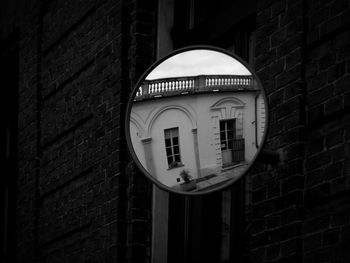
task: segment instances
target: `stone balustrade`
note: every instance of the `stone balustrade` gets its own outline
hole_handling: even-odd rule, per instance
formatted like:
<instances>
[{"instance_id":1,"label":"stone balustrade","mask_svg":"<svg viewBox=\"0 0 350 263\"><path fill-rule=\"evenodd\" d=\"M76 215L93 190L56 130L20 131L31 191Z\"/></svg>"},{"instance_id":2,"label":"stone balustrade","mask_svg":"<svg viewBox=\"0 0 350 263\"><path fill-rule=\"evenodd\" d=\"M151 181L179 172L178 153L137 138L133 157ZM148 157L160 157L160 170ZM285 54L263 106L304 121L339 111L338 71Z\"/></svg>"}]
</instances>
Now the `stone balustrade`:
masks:
<instances>
[{"instance_id":1,"label":"stone balustrade","mask_svg":"<svg viewBox=\"0 0 350 263\"><path fill-rule=\"evenodd\" d=\"M150 80L145 80L136 94L135 99L136 101L159 97L162 97L185 94L190 94L207 92L230 91L251 91L258 90L258 86L252 76L248 75L201 75L199 76L187 77L169 78Z\"/></svg>"}]
</instances>

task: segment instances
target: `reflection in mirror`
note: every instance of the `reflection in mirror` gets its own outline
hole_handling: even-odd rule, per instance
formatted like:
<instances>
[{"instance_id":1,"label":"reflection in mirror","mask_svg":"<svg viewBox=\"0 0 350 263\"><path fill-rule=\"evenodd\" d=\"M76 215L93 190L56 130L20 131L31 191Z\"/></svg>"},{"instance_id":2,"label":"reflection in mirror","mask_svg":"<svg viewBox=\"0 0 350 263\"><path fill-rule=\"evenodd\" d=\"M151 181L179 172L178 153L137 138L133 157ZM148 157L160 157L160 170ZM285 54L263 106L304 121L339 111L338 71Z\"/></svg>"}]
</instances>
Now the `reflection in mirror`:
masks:
<instances>
[{"instance_id":1,"label":"reflection in mirror","mask_svg":"<svg viewBox=\"0 0 350 263\"><path fill-rule=\"evenodd\" d=\"M215 190L235 180L243 175L255 157L264 137L266 116L265 107L265 96L257 80L245 66L234 57L222 52L205 48L184 51L169 57L155 67L140 81L132 99L129 119L129 133L133 151L141 165L158 185L167 187L176 192L189 193L201 193Z\"/></svg>"}]
</instances>

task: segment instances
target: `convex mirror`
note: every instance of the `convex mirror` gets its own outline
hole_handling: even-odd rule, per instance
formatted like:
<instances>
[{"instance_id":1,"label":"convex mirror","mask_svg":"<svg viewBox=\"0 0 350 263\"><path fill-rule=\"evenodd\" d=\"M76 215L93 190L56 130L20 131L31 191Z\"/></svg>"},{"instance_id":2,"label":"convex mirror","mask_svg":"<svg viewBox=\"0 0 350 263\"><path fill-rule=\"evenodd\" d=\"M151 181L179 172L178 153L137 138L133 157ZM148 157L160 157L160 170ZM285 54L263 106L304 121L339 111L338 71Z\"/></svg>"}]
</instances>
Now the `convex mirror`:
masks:
<instances>
[{"instance_id":1,"label":"convex mirror","mask_svg":"<svg viewBox=\"0 0 350 263\"><path fill-rule=\"evenodd\" d=\"M218 48L206 46L195 46L178 50L154 63L143 75L135 86L128 103L126 115L126 132L129 149L133 158L140 169L147 177L162 189L173 192L192 195L208 193L222 189L230 185L246 173L252 165L260 152L266 136L267 124L267 102L265 93L258 78L245 62L235 55Z\"/></svg>"}]
</instances>

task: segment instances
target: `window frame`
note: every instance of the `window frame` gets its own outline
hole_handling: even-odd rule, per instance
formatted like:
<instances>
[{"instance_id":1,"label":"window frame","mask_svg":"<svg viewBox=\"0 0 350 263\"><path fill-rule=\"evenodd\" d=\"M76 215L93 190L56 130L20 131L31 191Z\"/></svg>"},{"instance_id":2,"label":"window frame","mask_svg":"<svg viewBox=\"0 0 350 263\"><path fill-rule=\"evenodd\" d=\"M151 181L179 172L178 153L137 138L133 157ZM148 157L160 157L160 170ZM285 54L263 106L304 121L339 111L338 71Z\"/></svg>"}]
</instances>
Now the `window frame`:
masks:
<instances>
[{"instance_id":1,"label":"window frame","mask_svg":"<svg viewBox=\"0 0 350 263\"><path fill-rule=\"evenodd\" d=\"M175 168L179 166L183 166L181 159L180 140L179 131L179 127L172 127L174 128L170 128L164 129L164 140L166 157L169 169L171 169ZM167 140L170 139L170 146L167 146ZM173 139L177 139L177 143L175 144ZM170 149L171 153L169 155L168 153L168 149ZM169 157L171 158L171 162L169 161ZM178 161L177 162L176 157L178 157ZM176 152L175 153L176 146L177 148ZM166 134L169 133L168 135Z\"/></svg>"}]
</instances>

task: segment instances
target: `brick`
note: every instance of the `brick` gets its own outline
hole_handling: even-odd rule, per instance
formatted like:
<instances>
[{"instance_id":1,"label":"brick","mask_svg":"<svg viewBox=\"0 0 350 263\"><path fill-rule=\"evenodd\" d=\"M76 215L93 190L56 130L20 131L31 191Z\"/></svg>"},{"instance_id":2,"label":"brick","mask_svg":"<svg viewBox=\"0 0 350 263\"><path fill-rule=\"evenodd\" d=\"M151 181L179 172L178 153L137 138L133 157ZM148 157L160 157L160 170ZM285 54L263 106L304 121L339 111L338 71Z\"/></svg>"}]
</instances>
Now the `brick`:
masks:
<instances>
[{"instance_id":1,"label":"brick","mask_svg":"<svg viewBox=\"0 0 350 263\"><path fill-rule=\"evenodd\" d=\"M329 151L325 151L317 154L311 157L306 159L306 168L307 170L311 170L326 165L330 162L331 158L330 152Z\"/></svg>"},{"instance_id":2,"label":"brick","mask_svg":"<svg viewBox=\"0 0 350 263\"><path fill-rule=\"evenodd\" d=\"M278 15L282 12L285 11L286 6L286 2L288 1L284 0L278 0L280 1L276 1L272 4L271 9L271 16L274 17Z\"/></svg>"},{"instance_id":3,"label":"brick","mask_svg":"<svg viewBox=\"0 0 350 263\"><path fill-rule=\"evenodd\" d=\"M267 186L267 196L268 198L272 198L278 196L279 196L280 192L280 184L278 183L269 183Z\"/></svg>"},{"instance_id":4,"label":"brick","mask_svg":"<svg viewBox=\"0 0 350 263\"><path fill-rule=\"evenodd\" d=\"M343 130L339 130L335 131L326 136L326 138L325 143L326 147L331 147L342 142L343 140Z\"/></svg>"},{"instance_id":5,"label":"brick","mask_svg":"<svg viewBox=\"0 0 350 263\"><path fill-rule=\"evenodd\" d=\"M316 90L308 95L308 101L310 106L315 106L313 105L319 104L329 99L333 94L333 87L330 85L329 85Z\"/></svg>"},{"instance_id":6,"label":"brick","mask_svg":"<svg viewBox=\"0 0 350 263\"><path fill-rule=\"evenodd\" d=\"M258 247L262 245L264 245L268 243L268 238L269 238L267 233L265 232L266 233L262 233L252 236L251 239L251 243L252 247Z\"/></svg>"},{"instance_id":7,"label":"brick","mask_svg":"<svg viewBox=\"0 0 350 263\"><path fill-rule=\"evenodd\" d=\"M295 158L300 158L304 153L304 145L300 143L295 143L285 148L285 156L286 158L291 160Z\"/></svg>"},{"instance_id":8,"label":"brick","mask_svg":"<svg viewBox=\"0 0 350 263\"><path fill-rule=\"evenodd\" d=\"M330 196L331 190L331 184L329 183L323 183L323 184L316 186L310 189L305 192L305 206L308 207L313 207L317 205L319 203L323 202Z\"/></svg>"},{"instance_id":9,"label":"brick","mask_svg":"<svg viewBox=\"0 0 350 263\"><path fill-rule=\"evenodd\" d=\"M323 233L323 245L326 246L333 245L338 242L340 234L340 233L339 229L331 229L333 230L328 230L324 232Z\"/></svg>"},{"instance_id":10,"label":"brick","mask_svg":"<svg viewBox=\"0 0 350 263\"><path fill-rule=\"evenodd\" d=\"M301 105L302 105L301 96L297 96L287 101L283 104L277 107L277 114L276 116L278 119L284 117L288 114L292 113L299 110Z\"/></svg>"},{"instance_id":11,"label":"brick","mask_svg":"<svg viewBox=\"0 0 350 263\"><path fill-rule=\"evenodd\" d=\"M343 97L344 108L349 108L350 106L350 91L349 91L345 93L344 93L342 97Z\"/></svg>"},{"instance_id":12,"label":"brick","mask_svg":"<svg viewBox=\"0 0 350 263\"><path fill-rule=\"evenodd\" d=\"M304 94L303 93L304 86L302 82L299 82L297 81L289 84L284 88L285 98L292 98L298 95Z\"/></svg>"},{"instance_id":13,"label":"brick","mask_svg":"<svg viewBox=\"0 0 350 263\"><path fill-rule=\"evenodd\" d=\"M295 239L288 240L282 243L281 246L281 253L282 257L287 257L292 255L298 252L301 252L301 242L299 238L293 238Z\"/></svg>"},{"instance_id":14,"label":"brick","mask_svg":"<svg viewBox=\"0 0 350 263\"><path fill-rule=\"evenodd\" d=\"M299 222L302 220L303 220L304 213L303 212L303 208L300 207L302 206L292 206L282 211L280 216L281 218L281 224L287 224L293 222Z\"/></svg>"},{"instance_id":15,"label":"brick","mask_svg":"<svg viewBox=\"0 0 350 263\"><path fill-rule=\"evenodd\" d=\"M265 220L259 219L255 220L254 219L251 223L250 229L250 233L253 235L263 232L266 228Z\"/></svg>"},{"instance_id":16,"label":"brick","mask_svg":"<svg viewBox=\"0 0 350 263\"><path fill-rule=\"evenodd\" d=\"M278 46L285 40L287 33L285 28L283 28L279 30L272 33L270 37L270 39L271 47L273 48Z\"/></svg>"},{"instance_id":17,"label":"brick","mask_svg":"<svg viewBox=\"0 0 350 263\"><path fill-rule=\"evenodd\" d=\"M322 247L322 233L314 233L316 234L309 235L305 237L304 236L303 245L303 249L306 253L307 252L311 250L314 250Z\"/></svg>"},{"instance_id":18,"label":"brick","mask_svg":"<svg viewBox=\"0 0 350 263\"><path fill-rule=\"evenodd\" d=\"M287 38L293 37L295 34L303 32L304 28L303 19L300 17L295 17L293 21L289 22L286 26L287 26Z\"/></svg>"},{"instance_id":19,"label":"brick","mask_svg":"<svg viewBox=\"0 0 350 263\"><path fill-rule=\"evenodd\" d=\"M303 202L303 195L301 190L295 190L292 192L290 192L287 194L282 195L279 199L279 201L278 205L280 209L284 209L298 205L301 205Z\"/></svg>"},{"instance_id":20,"label":"brick","mask_svg":"<svg viewBox=\"0 0 350 263\"><path fill-rule=\"evenodd\" d=\"M252 202L255 203L260 202L266 200L266 187L263 187L257 190L254 190L252 193Z\"/></svg>"},{"instance_id":21,"label":"brick","mask_svg":"<svg viewBox=\"0 0 350 263\"><path fill-rule=\"evenodd\" d=\"M317 169L307 174L306 175L306 187L311 187L325 181L326 179L326 174L325 174L323 169Z\"/></svg>"},{"instance_id":22,"label":"brick","mask_svg":"<svg viewBox=\"0 0 350 263\"><path fill-rule=\"evenodd\" d=\"M307 262L313 263L320 262L326 262L330 260L334 257L334 253L332 249L330 248L323 248L315 250L314 250L306 254L305 255L304 260Z\"/></svg>"},{"instance_id":23,"label":"brick","mask_svg":"<svg viewBox=\"0 0 350 263\"><path fill-rule=\"evenodd\" d=\"M277 57L281 57L286 55L296 49L302 46L302 34L300 33L295 33L294 35L282 43L277 49Z\"/></svg>"},{"instance_id":24,"label":"brick","mask_svg":"<svg viewBox=\"0 0 350 263\"><path fill-rule=\"evenodd\" d=\"M341 162L334 162L324 168L324 172L326 180L327 179L334 179L340 177L342 174L343 166Z\"/></svg>"},{"instance_id":25,"label":"brick","mask_svg":"<svg viewBox=\"0 0 350 263\"><path fill-rule=\"evenodd\" d=\"M268 52L269 52L270 48L270 46L269 39L267 38L263 40L262 40L257 43L256 44L255 50L256 54L262 54Z\"/></svg>"},{"instance_id":26,"label":"brick","mask_svg":"<svg viewBox=\"0 0 350 263\"><path fill-rule=\"evenodd\" d=\"M311 81L309 85L308 83L308 91L311 92L319 89L323 87L327 84L327 75L325 74L317 74Z\"/></svg>"},{"instance_id":27,"label":"brick","mask_svg":"<svg viewBox=\"0 0 350 263\"><path fill-rule=\"evenodd\" d=\"M285 60L286 59L282 58L278 60L273 62L270 66L270 76L274 76L279 74L283 72L285 69Z\"/></svg>"},{"instance_id":28,"label":"brick","mask_svg":"<svg viewBox=\"0 0 350 263\"><path fill-rule=\"evenodd\" d=\"M333 162L334 162L344 159L347 155L346 151L346 147L345 144L340 144L342 145L334 146L336 147L332 148L331 153Z\"/></svg>"},{"instance_id":29,"label":"brick","mask_svg":"<svg viewBox=\"0 0 350 263\"><path fill-rule=\"evenodd\" d=\"M280 91L273 92L269 97L269 103L274 106L276 106L282 104L284 101L284 95L283 90L278 90Z\"/></svg>"},{"instance_id":30,"label":"brick","mask_svg":"<svg viewBox=\"0 0 350 263\"><path fill-rule=\"evenodd\" d=\"M329 116L329 115L334 113L342 109L343 107L343 98L340 96L336 96L338 97L333 97L328 100L325 104L325 116Z\"/></svg>"},{"instance_id":31,"label":"brick","mask_svg":"<svg viewBox=\"0 0 350 263\"><path fill-rule=\"evenodd\" d=\"M320 33L321 37L328 34L342 26L342 20L340 16L335 16L337 17L332 17L332 18L326 21L321 24Z\"/></svg>"},{"instance_id":32,"label":"brick","mask_svg":"<svg viewBox=\"0 0 350 263\"><path fill-rule=\"evenodd\" d=\"M291 191L298 190L296 189L302 190L304 186L304 178L303 176L295 175L297 176L292 176L286 179L282 182L282 194L285 194L290 192Z\"/></svg>"},{"instance_id":33,"label":"brick","mask_svg":"<svg viewBox=\"0 0 350 263\"><path fill-rule=\"evenodd\" d=\"M349 212L345 211L346 212L335 213L337 214L332 215L331 220L331 226L334 227L343 226L348 224L349 222Z\"/></svg>"},{"instance_id":34,"label":"brick","mask_svg":"<svg viewBox=\"0 0 350 263\"><path fill-rule=\"evenodd\" d=\"M346 190L347 188L346 186L347 182L347 178L343 177L341 178L339 178L332 181L331 186L331 193L333 194L342 192Z\"/></svg>"},{"instance_id":35,"label":"brick","mask_svg":"<svg viewBox=\"0 0 350 263\"><path fill-rule=\"evenodd\" d=\"M330 220L329 216L325 215L327 216L318 217L310 219L308 219L304 222L303 229L304 234L317 232L328 228L330 221Z\"/></svg>"},{"instance_id":36,"label":"brick","mask_svg":"<svg viewBox=\"0 0 350 263\"><path fill-rule=\"evenodd\" d=\"M299 223L293 223L291 224L285 225L280 227L276 229L270 233L270 239L272 243L276 242L280 242L296 237L300 234L301 224Z\"/></svg>"},{"instance_id":37,"label":"brick","mask_svg":"<svg viewBox=\"0 0 350 263\"><path fill-rule=\"evenodd\" d=\"M272 260L277 259L280 255L281 248L279 244L273 244L266 247L266 254L265 259L268 260Z\"/></svg>"},{"instance_id":38,"label":"brick","mask_svg":"<svg viewBox=\"0 0 350 263\"><path fill-rule=\"evenodd\" d=\"M340 61L347 59L350 57L350 45L348 42L347 44L339 48L338 52L337 53L337 60Z\"/></svg>"},{"instance_id":39,"label":"brick","mask_svg":"<svg viewBox=\"0 0 350 263\"><path fill-rule=\"evenodd\" d=\"M349 90L350 84L350 75L348 75L339 79L335 82L335 94L343 93L344 92Z\"/></svg>"},{"instance_id":40,"label":"brick","mask_svg":"<svg viewBox=\"0 0 350 263\"><path fill-rule=\"evenodd\" d=\"M310 16L309 21L309 25L310 29L317 27L322 22L326 20L329 16L329 9L323 8L324 9L320 9L315 12L313 12Z\"/></svg>"},{"instance_id":41,"label":"brick","mask_svg":"<svg viewBox=\"0 0 350 263\"><path fill-rule=\"evenodd\" d=\"M306 78L308 78L312 77L316 75L318 70L318 66L317 63L313 62L308 62L310 63L307 63L305 67L306 67L305 72Z\"/></svg>"},{"instance_id":42,"label":"brick","mask_svg":"<svg viewBox=\"0 0 350 263\"><path fill-rule=\"evenodd\" d=\"M334 1L330 6L330 14L331 16L335 16L344 11L349 5L348 1L344 0L336 0L338 1Z\"/></svg>"},{"instance_id":43,"label":"brick","mask_svg":"<svg viewBox=\"0 0 350 263\"><path fill-rule=\"evenodd\" d=\"M343 62L339 63L338 63L328 68L327 73L327 77L328 83L330 83L337 79L341 77L345 74L345 63ZM337 94L337 91L336 92Z\"/></svg>"},{"instance_id":44,"label":"brick","mask_svg":"<svg viewBox=\"0 0 350 263\"><path fill-rule=\"evenodd\" d=\"M267 23L263 25L258 29L256 34L257 38L262 39L272 34L278 27L278 18L273 18Z\"/></svg>"},{"instance_id":45,"label":"brick","mask_svg":"<svg viewBox=\"0 0 350 263\"><path fill-rule=\"evenodd\" d=\"M321 138L314 138L308 143L307 148L307 153L308 155L312 155L318 152L322 152L324 149L324 137L319 137Z\"/></svg>"},{"instance_id":46,"label":"brick","mask_svg":"<svg viewBox=\"0 0 350 263\"><path fill-rule=\"evenodd\" d=\"M265 220L266 222L266 228L269 229L275 228L281 226L281 216L279 215L271 215L267 216Z\"/></svg>"},{"instance_id":47,"label":"brick","mask_svg":"<svg viewBox=\"0 0 350 263\"><path fill-rule=\"evenodd\" d=\"M298 64L301 63L301 49L299 48L297 48L289 54L287 55L286 60L286 70L290 70L288 69L292 68Z\"/></svg>"},{"instance_id":48,"label":"brick","mask_svg":"<svg viewBox=\"0 0 350 263\"><path fill-rule=\"evenodd\" d=\"M342 47L348 45L350 42L350 38L349 34L350 32L349 30L345 30L347 31L342 32L338 35L335 37L333 41L334 49L337 50Z\"/></svg>"},{"instance_id":49,"label":"brick","mask_svg":"<svg viewBox=\"0 0 350 263\"><path fill-rule=\"evenodd\" d=\"M305 136L304 133L304 129L301 127L296 126L294 129L290 129L284 132L281 139L281 144L290 144L299 141L303 141Z\"/></svg>"},{"instance_id":50,"label":"brick","mask_svg":"<svg viewBox=\"0 0 350 263\"><path fill-rule=\"evenodd\" d=\"M252 249L249 255L249 262L255 263L260 262L264 258L265 252L266 249L263 247L258 247L260 248L256 248Z\"/></svg>"},{"instance_id":51,"label":"brick","mask_svg":"<svg viewBox=\"0 0 350 263\"><path fill-rule=\"evenodd\" d=\"M344 166L343 175L346 176L350 176L350 159L348 158L347 157L344 161Z\"/></svg>"}]
</instances>

